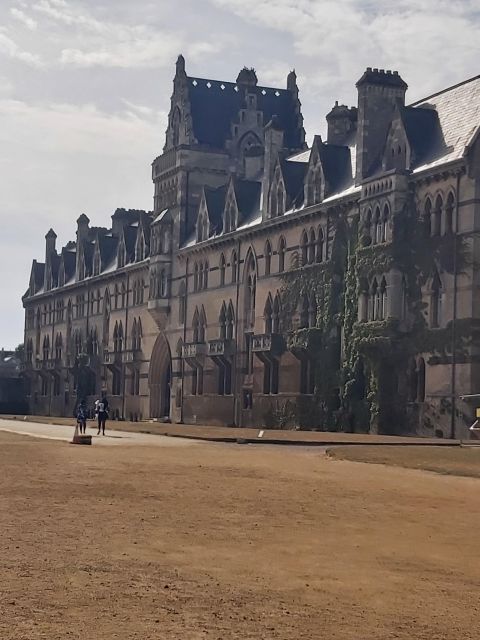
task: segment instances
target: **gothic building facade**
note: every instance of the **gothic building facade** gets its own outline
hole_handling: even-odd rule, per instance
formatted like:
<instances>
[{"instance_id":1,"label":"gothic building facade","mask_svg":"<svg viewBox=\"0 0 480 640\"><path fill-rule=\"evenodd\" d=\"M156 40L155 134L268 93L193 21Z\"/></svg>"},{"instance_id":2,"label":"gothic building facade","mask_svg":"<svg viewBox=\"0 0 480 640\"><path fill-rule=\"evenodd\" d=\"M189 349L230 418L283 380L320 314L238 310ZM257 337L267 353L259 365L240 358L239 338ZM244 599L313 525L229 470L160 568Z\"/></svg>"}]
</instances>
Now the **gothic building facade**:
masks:
<instances>
[{"instance_id":1,"label":"gothic building facade","mask_svg":"<svg viewBox=\"0 0 480 640\"><path fill-rule=\"evenodd\" d=\"M32 413L71 415L79 398L107 393L113 417L238 426L279 426L449 436L465 433L472 420L473 406L459 396L480 392L480 354L476 332L480 317L480 298L477 294L480 217L480 76L406 106L406 84L397 72L368 68L357 83L358 106L335 105L327 116L327 139L316 136L307 147L295 72L289 73L285 89L259 86L254 69L242 69L235 83L189 77L182 55L177 61L164 150L153 162L154 208L152 212L117 209L110 228L93 227L85 214L78 217L76 239L57 251L55 232L47 232L45 262L33 262L28 290L22 299L25 309L25 361L23 368Z\"/></svg>"}]
</instances>

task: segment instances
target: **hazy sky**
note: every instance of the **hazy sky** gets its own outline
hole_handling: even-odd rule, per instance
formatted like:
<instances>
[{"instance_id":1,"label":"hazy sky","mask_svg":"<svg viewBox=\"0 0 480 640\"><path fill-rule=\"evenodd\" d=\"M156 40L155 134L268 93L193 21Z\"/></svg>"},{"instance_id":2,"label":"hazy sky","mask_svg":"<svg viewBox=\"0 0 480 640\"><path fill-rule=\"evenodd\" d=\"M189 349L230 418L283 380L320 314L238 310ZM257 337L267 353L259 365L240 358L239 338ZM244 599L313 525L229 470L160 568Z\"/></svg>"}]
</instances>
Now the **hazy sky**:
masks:
<instances>
[{"instance_id":1,"label":"hazy sky","mask_svg":"<svg viewBox=\"0 0 480 640\"><path fill-rule=\"evenodd\" d=\"M161 152L176 56L183 52L189 75L234 81L242 66L255 66L260 84L285 86L287 72L294 67L297 71L308 139L324 131L324 117L336 100L355 105L355 84L366 66L397 69L409 85L408 100L414 100L479 73L480 3L476 0L34 0L0 0L0 187L1 248L0 346L13 347L23 339L23 315L20 299L27 287L32 258L44 260L44 234L53 226L60 245L74 238L76 217L84 211L95 225L107 225L116 206L152 209L151 160Z\"/></svg>"}]
</instances>

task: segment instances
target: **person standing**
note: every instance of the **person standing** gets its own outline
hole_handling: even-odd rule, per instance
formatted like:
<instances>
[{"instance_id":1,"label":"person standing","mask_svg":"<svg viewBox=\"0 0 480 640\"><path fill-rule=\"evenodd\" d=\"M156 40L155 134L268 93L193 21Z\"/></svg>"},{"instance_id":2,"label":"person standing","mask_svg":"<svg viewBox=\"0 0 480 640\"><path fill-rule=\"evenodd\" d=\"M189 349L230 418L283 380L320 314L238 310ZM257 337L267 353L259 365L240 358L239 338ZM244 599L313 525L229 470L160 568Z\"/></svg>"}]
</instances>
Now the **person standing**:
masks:
<instances>
[{"instance_id":1,"label":"person standing","mask_svg":"<svg viewBox=\"0 0 480 640\"><path fill-rule=\"evenodd\" d=\"M85 402L86 401L82 400L79 405L77 409L77 413L76 417L78 426L81 434L85 434L86 432L87 412Z\"/></svg>"},{"instance_id":2,"label":"person standing","mask_svg":"<svg viewBox=\"0 0 480 640\"><path fill-rule=\"evenodd\" d=\"M103 435L105 435L105 424L108 417L108 411L103 398L96 405L96 411L98 426L98 430L97 435L100 435L101 430Z\"/></svg>"}]
</instances>

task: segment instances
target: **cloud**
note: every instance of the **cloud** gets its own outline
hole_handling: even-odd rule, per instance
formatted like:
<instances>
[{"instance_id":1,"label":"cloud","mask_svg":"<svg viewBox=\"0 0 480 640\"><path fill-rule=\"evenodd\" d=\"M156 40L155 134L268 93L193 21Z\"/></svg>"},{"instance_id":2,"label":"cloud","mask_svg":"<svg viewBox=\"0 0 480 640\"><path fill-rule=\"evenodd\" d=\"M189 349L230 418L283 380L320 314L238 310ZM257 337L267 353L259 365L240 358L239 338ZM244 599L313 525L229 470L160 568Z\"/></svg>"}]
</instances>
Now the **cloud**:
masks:
<instances>
[{"instance_id":1,"label":"cloud","mask_svg":"<svg viewBox=\"0 0 480 640\"><path fill-rule=\"evenodd\" d=\"M10 10L10 14L19 21L31 31L35 31L38 25L36 21L21 10L13 6Z\"/></svg>"},{"instance_id":2,"label":"cloud","mask_svg":"<svg viewBox=\"0 0 480 640\"><path fill-rule=\"evenodd\" d=\"M366 66L382 67L398 69L412 85L418 87L420 94L439 88L446 77L460 80L465 76L476 72L478 56L478 2L467 0L457 3L444 0L392 0L372 1L346 0L210 0L213 4L231 12L244 20L271 30L277 30L292 40L295 53L302 61L302 72L309 78L308 89L314 93L327 88L331 91L357 79Z\"/></svg>"},{"instance_id":3,"label":"cloud","mask_svg":"<svg viewBox=\"0 0 480 640\"><path fill-rule=\"evenodd\" d=\"M41 58L37 55L24 50L4 31L0 31L0 55L2 54L12 59L20 61L33 67L39 68L43 66Z\"/></svg>"},{"instance_id":4,"label":"cloud","mask_svg":"<svg viewBox=\"0 0 480 640\"><path fill-rule=\"evenodd\" d=\"M4 230L0 255L0 272L9 274L4 294L5 313L0 313L1 336L12 345L20 342L23 325L20 298L27 287L32 258L42 259L44 252L44 234L52 226L59 235L58 243L63 244L74 237L76 219L81 212L87 213L94 224L107 226L116 207L151 209L153 204L150 163L161 151L167 116L165 112L138 104L128 103L113 114L102 110L92 104L28 103L24 101L0 98L0 173L2 177L2 207L0 211L0 224Z\"/></svg>"}]
</instances>

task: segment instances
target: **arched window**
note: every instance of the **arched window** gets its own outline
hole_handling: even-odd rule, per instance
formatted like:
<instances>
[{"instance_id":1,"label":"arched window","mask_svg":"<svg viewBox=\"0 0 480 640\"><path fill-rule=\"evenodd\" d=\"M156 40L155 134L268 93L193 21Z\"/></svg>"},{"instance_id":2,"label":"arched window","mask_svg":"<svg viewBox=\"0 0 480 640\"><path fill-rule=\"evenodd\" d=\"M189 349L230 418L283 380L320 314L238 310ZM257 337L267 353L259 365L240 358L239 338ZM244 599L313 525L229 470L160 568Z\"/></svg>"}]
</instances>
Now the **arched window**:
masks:
<instances>
[{"instance_id":1,"label":"arched window","mask_svg":"<svg viewBox=\"0 0 480 640\"><path fill-rule=\"evenodd\" d=\"M441 228L441 224L443 208L443 200L441 195L439 194L435 201L435 208L432 217L432 236L436 236L440 235Z\"/></svg>"},{"instance_id":2,"label":"arched window","mask_svg":"<svg viewBox=\"0 0 480 640\"><path fill-rule=\"evenodd\" d=\"M315 327L317 322L317 308L316 297L313 292L310 297L309 303L308 314L308 326L311 328Z\"/></svg>"},{"instance_id":3,"label":"arched window","mask_svg":"<svg viewBox=\"0 0 480 640\"><path fill-rule=\"evenodd\" d=\"M225 340L226 338L226 309L225 302L223 302L221 308L219 318L219 323L220 339Z\"/></svg>"},{"instance_id":4,"label":"arched window","mask_svg":"<svg viewBox=\"0 0 480 640\"><path fill-rule=\"evenodd\" d=\"M26 349L26 362L31 363L33 359L33 343L32 339L27 340Z\"/></svg>"},{"instance_id":5,"label":"arched window","mask_svg":"<svg viewBox=\"0 0 480 640\"><path fill-rule=\"evenodd\" d=\"M224 286L225 284L225 279L226 263L225 258L223 252L220 257L219 271L220 275L220 286Z\"/></svg>"},{"instance_id":6,"label":"arched window","mask_svg":"<svg viewBox=\"0 0 480 640\"><path fill-rule=\"evenodd\" d=\"M386 282L385 277L383 277L380 286L380 296L379 319L383 320L387 318L387 286Z\"/></svg>"},{"instance_id":7,"label":"arched window","mask_svg":"<svg viewBox=\"0 0 480 640\"><path fill-rule=\"evenodd\" d=\"M193 343L198 343L199 341L199 319L198 308L196 308L193 316L192 325L192 339Z\"/></svg>"},{"instance_id":8,"label":"arched window","mask_svg":"<svg viewBox=\"0 0 480 640\"><path fill-rule=\"evenodd\" d=\"M247 260L245 283L246 290L245 293L245 311L246 327L249 329L253 328L255 321L256 295L256 283L257 275L255 258L251 252Z\"/></svg>"},{"instance_id":9,"label":"arched window","mask_svg":"<svg viewBox=\"0 0 480 640\"><path fill-rule=\"evenodd\" d=\"M323 262L324 258L324 233L322 227L319 227L318 232L316 248L316 262L319 263Z\"/></svg>"},{"instance_id":10,"label":"arched window","mask_svg":"<svg viewBox=\"0 0 480 640\"><path fill-rule=\"evenodd\" d=\"M126 304L126 290L125 283L122 282L121 289L121 302L122 308L124 308Z\"/></svg>"},{"instance_id":11,"label":"arched window","mask_svg":"<svg viewBox=\"0 0 480 640\"><path fill-rule=\"evenodd\" d=\"M285 199L285 192L283 182L279 181L277 188L277 193L276 197L277 201L276 215L279 216L285 213L286 206Z\"/></svg>"},{"instance_id":12,"label":"arched window","mask_svg":"<svg viewBox=\"0 0 480 640\"><path fill-rule=\"evenodd\" d=\"M168 283L166 271L163 268L160 272L160 297L164 298L167 297L168 293L167 288L168 290Z\"/></svg>"},{"instance_id":13,"label":"arched window","mask_svg":"<svg viewBox=\"0 0 480 640\"><path fill-rule=\"evenodd\" d=\"M433 277L432 283L431 294L431 310L430 319L432 328L440 327L442 322L442 316L443 296L442 283L439 275L437 271L436 271Z\"/></svg>"},{"instance_id":14,"label":"arched window","mask_svg":"<svg viewBox=\"0 0 480 640\"><path fill-rule=\"evenodd\" d=\"M55 344L55 358L57 362L61 361L62 357L63 338L61 333L58 333L56 337Z\"/></svg>"},{"instance_id":15,"label":"arched window","mask_svg":"<svg viewBox=\"0 0 480 640\"><path fill-rule=\"evenodd\" d=\"M208 287L208 282L209 266L208 262L205 262L203 270L203 289L207 289Z\"/></svg>"},{"instance_id":16,"label":"arched window","mask_svg":"<svg viewBox=\"0 0 480 640\"><path fill-rule=\"evenodd\" d=\"M178 106L174 111L172 117L172 144L175 148L178 146L180 138L180 134L181 114Z\"/></svg>"},{"instance_id":17,"label":"arched window","mask_svg":"<svg viewBox=\"0 0 480 640\"><path fill-rule=\"evenodd\" d=\"M49 337L47 334L44 338L43 343L43 360L46 361L49 359L50 349L50 342Z\"/></svg>"},{"instance_id":18,"label":"arched window","mask_svg":"<svg viewBox=\"0 0 480 640\"><path fill-rule=\"evenodd\" d=\"M232 252L231 261L231 282L236 284L237 280L237 272L238 266L237 255L235 251Z\"/></svg>"},{"instance_id":19,"label":"arched window","mask_svg":"<svg viewBox=\"0 0 480 640\"><path fill-rule=\"evenodd\" d=\"M201 311L199 317L199 341L200 343L204 343L206 338L206 323L207 325L205 311L203 305L202 306Z\"/></svg>"},{"instance_id":20,"label":"arched window","mask_svg":"<svg viewBox=\"0 0 480 640\"><path fill-rule=\"evenodd\" d=\"M92 355L98 355L99 353L99 349L98 338L97 329L96 327L92 329L91 334L91 345Z\"/></svg>"},{"instance_id":21,"label":"arched window","mask_svg":"<svg viewBox=\"0 0 480 640\"><path fill-rule=\"evenodd\" d=\"M302 232L300 244L301 254L301 262L302 266L307 264L308 262L308 239L306 231L305 230Z\"/></svg>"},{"instance_id":22,"label":"arched window","mask_svg":"<svg viewBox=\"0 0 480 640\"><path fill-rule=\"evenodd\" d=\"M383 211L383 215L382 234L381 242L385 242L387 241L388 233L388 228L390 213L388 205L389 204L385 204Z\"/></svg>"},{"instance_id":23,"label":"arched window","mask_svg":"<svg viewBox=\"0 0 480 640\"><path fill-rule=\"evenodd\" d=\"M131 345L132 351L136 351L137 333L137 322L135 318L132 325L131 334Z\"/></svg>"},{"instance_id":24,"label":"arched window","mask_svg":"<svg viewBox=\"0 0 480 640\"><path fill-rule=\"evenodd\" d=\"M280 333L281 315L281 305L279 293L277 291L273 304L273 325L272 327L273 333L277 334Z\"/></svg>"},{"instance_id":25,"label":"arched window","mask_svg":"<svg viewBox=\"0 0 480 640\"><path fill-rule=\"evenodd\" d=\"M425 236L429 238L432 234L432 205L431 201L429 197L427 197L424 208L423 219L425 232Z\"/></svg>"},{"instance_id":26,"label":"arched window","mask_svg":"<svg viewBox=\"0 0 480 640\"><path fill-rule=\"evenodd\" d=\"M199 268L197 263L195 261L194 268L194 292L197 292L199 289Z\"/></svg>"},{"instance_id":27,"label":"arched window","mask_svg":"<svg viewBox=\"0 0 480 640\"><path fill-rule=\"evenodd\" d=\"M418 362L418 385L417 402L425 402L425 360L421 357Z\"/></svg>"},{"instance_id":28,"label":"arched window","mask_svg":"<svg viewBox=\"0 0 480 640\"><path fill-rule=\"evenodd\" d=\"M453 232L453 220L454 200L454 196L451 191L448 195L445 210L445 234L449 234Z\"/></svg>"},{"instance_id":29,"label":"arched window","mask_svg":"<svg viewBox=\"0 0 480 640\"><path fill-rule=\"evenodd\" d=\"M75 334L75 340L74 338L75 346L75 356L78 357L82 353L83 349L83 343L81 331L77 331Z\"/></svg>"},{"instance_id":30,"label":"arched window","mask_svg":"<svg viewBox=\"0 0 480 640\"><path fill-rule=\"evenodd\" d=\"M271 262L272 252L271 245L269 240L268 239L265 245L265 276L269 276L271 272Z\"/></svg>"},{"instance_id":31,"label":"arched window","mask_svg":"<svg viewBox=\"0 0 480 640\"><path fill-rule=\"evenodd\" d=\"M370 238L374 241L372 234L372 210L368 209L366 214L365 219L364 227L365 235Z\"/></svg>"},{"instance_id":32,"label":"arched window","mask_svg":"<svg viewBox=\"0 0 480 640\"><path fill-rule=\"evenodd\" d=\"M179 288L179 292L178 296L179 298L179 324L184 324L186 316L186 289L184 281L182 281Z\"/></svg>"},{"instance_id":33,"label":"arched window","mask_svg":"<svg viewBox=\"0 0 480 640\"><path fill-rule=\"evenodd\" d=\"M279 240L278 251L278 269L279 273L283 273L285 269L285 261L286 243L285 239L282 235Z\"/></svg>"},{"instance_id":34,"label":"arched window","mask_svg":"<svg viewBox=\"0 0 480 640\"><path fill-rule=\"evenodd\" d=\"M273 313L271 295L269 294L265 305L264 312L265 334L271 334L273 325L272 322L272 311Z\"/></svg>"},{"instance_id":35,"label":"arched window","mask_svg":"<svg viewBox=\"0 0 480 640\"><path fill-rule=\"evenodd\" d=\"M382 242L383 227L383 223L381 218L380 209L381 208L377 207L374 214L374 244L378 244Z\"/></svg>"},{"instance_id":36,"label":"arched window","mask_svg":"<svg viewBox=\"0 0 480 640\"><path fill-rule=\"evenodd\" d=\"M234 333L234 326L235 318L233 306L232 301L230 300L227 311L226 326L226 338L230 340L233 339Z\"/></svg>"},{"instance_id":37,"label":"arched window","mask_svg":"<svg viewBox=\"0 0 480 640\"><path fill-rule=\"evenodd\" d=\"M408 288L407 281L404 275L402 277L402 317L401 315L402 320L406 320L408 317Z\"/></svg>"},{"instance_id":38,"label":"arched window","mask_svg":"<svg viewBox=\"0 0 480 640\"><path fill-rule=\"evenodd\" d=\"M373 321L378 319L378 315L380 306L380 294L378 288L378 284L376 278L374 278L370 290L370 302L369 319Z\"/></svg>"},{"instance_id":39,"label":"arched window","mask_svg":"<svg viewBox=\"0 0 480 640\"><path fill-rule=\"evenodd\" d=\"M309 233L308 252L308 263L312 265L315 261L316 247L316 241L315 232L313 228L311 228Z\"/></svg>"},{"instance_id":40,"label":"arched window","mask_svg":"<svg viewBox=\"0 0 480 640\"><path fill-rule=\"evenodd\" d=\"M304 294L301 299L300 320L300 328L307 328L309 324L309 307L310 305L308 295Z\"/></svg>"}]
</instances>

